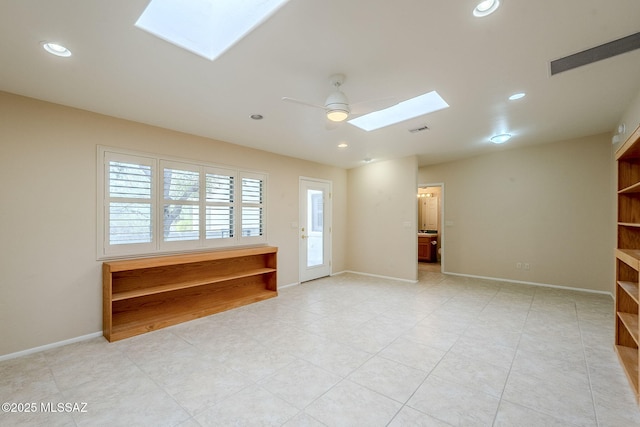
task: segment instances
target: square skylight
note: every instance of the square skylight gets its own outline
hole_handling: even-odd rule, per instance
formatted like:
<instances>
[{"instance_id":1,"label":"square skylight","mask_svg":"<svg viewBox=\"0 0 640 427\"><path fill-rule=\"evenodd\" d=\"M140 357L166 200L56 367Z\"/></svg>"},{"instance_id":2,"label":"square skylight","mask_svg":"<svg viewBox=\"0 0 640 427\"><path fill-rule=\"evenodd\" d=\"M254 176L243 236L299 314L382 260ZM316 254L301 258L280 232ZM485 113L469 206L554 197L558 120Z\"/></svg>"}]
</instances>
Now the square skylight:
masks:
<instances>
[{"instance_id":1,"label":"square skylight","mask_svg":"<svg viewBox=\"0 0 640 427\"><path fill-rule=\"evenodd\" d=\"M420 116L450 107L436 91L432 91L399 103L391 107L364 115L348 121L351 124L367 131L375 130Z\"/></svg>"},{"instance_id":2,"label":"square skylight","mask_svg":"<svg viewBox=\"0 0 640 427\"><path fill-rule=\"evenodd\" d=\"M151 0L147 7L134 25L162 39L210 60L214 60L255 28L265 21L289 0Z\"/></svg>"}]
</instances>

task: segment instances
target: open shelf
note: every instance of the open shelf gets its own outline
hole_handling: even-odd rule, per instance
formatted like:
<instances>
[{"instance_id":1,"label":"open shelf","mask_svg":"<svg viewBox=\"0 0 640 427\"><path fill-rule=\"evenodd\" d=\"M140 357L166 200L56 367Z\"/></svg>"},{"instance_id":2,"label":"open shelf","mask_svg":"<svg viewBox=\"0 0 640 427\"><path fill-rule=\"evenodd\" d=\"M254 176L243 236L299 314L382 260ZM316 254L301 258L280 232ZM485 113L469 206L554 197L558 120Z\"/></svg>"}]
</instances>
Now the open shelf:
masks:
<instances>
[{"instance_id":1,"label":"open shelf","mask_svg":"<svg viewBox=\"0 0 640 427\"><path fill-rule=\"evenodd\" d=\"M617 224L620 226L629 227L631 227L640 228L640 223L629 223L621 222Z\"/></svg>"},{"instance_id":2,"label":"open shelf","mask_svg":"<svg viewBox=\"0 0 640 427\"><path fill-rule=\"evenodd\" d=\"M623 367L631 385L637 395L639 388L639 375L640 373L638 368L639 364L638 355L638 351L639 350L623 346L617 345L615 347L619 359Z\"/></svg>"},{"instance_id":3,"label":"open shelf","mask_svg":"<svg viewBox=\"0 0 640 427\"><path fill-rule=\"evenodd\" d=\"M631 194L640 193L640 182L639 182L624 188L618 191L619 194Z\"/></svg>"},{"instance_id":4,"label":"open shelf","mask_svg":"<svg viewBox=\"0 0 640 427\"><path fill-rule=\"evenodd\" d=\"M639 341L638 324L638 314L632 314L628 313L618 312L617 314L619 318L622 322L631 336L637 347Z\"/></svg>"},{"instance_id":5,"label":"open shelf","mask_svg":"<svg viewBox=\"0 0 640 427\"><path fill-rule=\"evenodd\" d=\"M260 247L203 253L107 262L103 263L103 323L104 335L110 342L122 339L277 296L277 247Z\"/></svg>"},{"instance_id":6,"label":"open shelf","mask_svg":"<svg viewBox=\"0 0 640 427\"><path fill-rule=\"evenodd\" d=\"M627 377L636 396L636 401L640 401L640 371L639 358L640 327L639 322L640 308L640 125L616 152L618 179L617 208L617 248L615 252L616 272L615 299L615 348Z\"/></svg>"},{"instance_id":7,"label":"open shelf","mask_svg":"<svg viewBox=\"0 0 640 427\"><path fill-rule=\"evenodd\" d=\"M616 257L632 268L636 270L640 270L640 250L630 249L616 249Z\"/></svg>"},{"instance_id":8,"label":"open shelf","mask_svg":"<svg viewBox=\"0 0 640 427\"><path fill-rule=\"evenodd\" d=\"M640 299L640 288L638 282L618 281L618 286L628 294L637 305Z\"/></svg>"},{"instance_id":9,"label":"open shelf","mask_svg":"<svg viewBox=\"0 0 640 427\"><path fill-rule=\"evenodd\" d=\"M250 277L263 274L271 273L276 271L276 269L270 268L263 268L248 271L241 273L194 280L170 284L155 286L149 288L145 288L113 293L112 301L118 301L150 295L162 293L199 286Z\"/></svg>"}]
</instances>

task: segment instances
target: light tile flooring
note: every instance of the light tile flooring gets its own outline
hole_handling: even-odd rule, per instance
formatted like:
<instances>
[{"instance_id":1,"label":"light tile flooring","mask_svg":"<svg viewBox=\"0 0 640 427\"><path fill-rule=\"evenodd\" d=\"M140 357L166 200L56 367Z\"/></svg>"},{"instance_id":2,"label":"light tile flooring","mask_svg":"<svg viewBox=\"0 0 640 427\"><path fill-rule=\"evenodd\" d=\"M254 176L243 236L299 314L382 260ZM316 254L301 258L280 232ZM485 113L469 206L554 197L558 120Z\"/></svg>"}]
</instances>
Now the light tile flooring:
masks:
<instances>
[{"instance_id":1,"label":"light tile flooring","mask_svg":"<svg viewBox=\"0 0 640 427\"><path fill-rule=\"evenodd\" d=\"M342 426L640 426L640 414L613 350L613 303L609 296L443 275L423 267L418 284L345 274L283 289L277 298L114 343L98 338L0 363L0 401L37 404L37 413L0 413L0 425L89 426ZM40 404L87 402L86 412L42 412Z\"/></svg>"}]
</instances>

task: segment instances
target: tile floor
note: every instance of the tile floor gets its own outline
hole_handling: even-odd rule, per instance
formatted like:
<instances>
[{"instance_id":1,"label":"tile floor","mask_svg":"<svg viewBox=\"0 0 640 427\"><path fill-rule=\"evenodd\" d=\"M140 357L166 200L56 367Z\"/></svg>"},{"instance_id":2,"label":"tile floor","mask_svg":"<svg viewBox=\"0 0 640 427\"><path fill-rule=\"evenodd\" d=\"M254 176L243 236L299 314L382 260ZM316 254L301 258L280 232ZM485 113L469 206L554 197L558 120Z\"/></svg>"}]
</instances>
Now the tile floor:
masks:
<instances>
[{"instance_id":1,"label":"tile floor","mask_svg":"<svg viewBox=\"0 0 640 427\"><path fill-rule=\"evenodd\" d=\"M38 404L37 413L0 413L0 426L89 426L368 426L640 426L640 413L612 348L613 326L613 301L607 296L444 275L424 267L417 285L347 273L280 290L277 298L114 343L97 338L0 363L0 401ZM85 412L42 412L39 404L86 403Z\"/></svg>"}]
</instances>

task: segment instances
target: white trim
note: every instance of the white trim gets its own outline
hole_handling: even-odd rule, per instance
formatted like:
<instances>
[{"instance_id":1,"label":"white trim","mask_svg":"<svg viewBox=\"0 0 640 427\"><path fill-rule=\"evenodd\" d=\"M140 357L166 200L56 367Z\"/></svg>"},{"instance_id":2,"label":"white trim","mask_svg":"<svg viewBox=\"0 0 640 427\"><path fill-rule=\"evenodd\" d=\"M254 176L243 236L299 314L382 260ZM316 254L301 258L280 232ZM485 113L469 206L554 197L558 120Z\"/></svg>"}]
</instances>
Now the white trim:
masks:
<instances>
[{"instance_id":1,"label":"white trim","mask_svg":"<svg viewBox=\"0 0 640 427\"><path fill-rule=\"evenodd\" d=\"M342 272L339 274L346 273L350 273L359 275L372 277L390 280L400 281L408 283L412 283L414 284L419 282L419 280L404 279L395 277L380 275L361 272L354 271L350 270L346 270Z\"/></svg>"},{"instance_id":2,"label":"white trim","mask_svg":"<svg viewBox=\"0 0 640 427\"><path fill-rule=\"evenodd\" d=\"M57 342L48 344L41 346L21 351L0 356L0 362L37 353L59 347L103 336L103 331L93 333Z\"/></svg>"},{"instance_id":3,"label":"white trim","mask_svg":"<svg viewBox=\"0 0 640 427\"><path fill-rule=\"evenodd\" d=\"M447 275L465 277L503 282L517 284L551 288L567 290L579 292L590 293L604 295L614 298L611 292L602 291L556 285L535 282L521 281L517 280L491 277L457 273L445 272L443 274ZM339 275L346 273L350 273L360 275L413 283L421 282L418 280L414 281L410 280L386 276L372 274L348 270L343 270L343 271L332 274L332 276Z\"/></svg>"},{"instance_id":4,"label":"white trim","mask_svg":"<svg viewBox=\"0 0 640 427\"><path fill-rule=\"evenodd\" d=\"M326 221L328 225L328 230L323 230L323 240L325 237L327 241L323 243L323 250L326 250L326 259L329 264L329 272L328 276L332 276L333 266L333 252L332 248L333 240L332 234L333 220L333 181L305 176L299 176L298 183L298 195L299 199L298 212L298 227L297 231L298 237L301 230L302 224L306 224L306 218L300 218L303 209L302 206L303 202L306 207L306 198L304 201L302 197L303 182L314 183L328 186L328 198L326 204L329 209L325 209ZM298 238L298 268L299 283L310 280L316 280L314 278L303 281L303 258L302 254L303 248L303 243L302 239ZM306 259L304 263L306 266Z\"/></svg>"},{"instance_id":5,"label":"white trim","mask_svg":"<svg viewBox=\"0 0 640 427\"><path fill-rule=\"evenodd\" d=\"M295 282L293 283L292 283L285 285L278 286L278 290L287 288L297 286L301 284L300 282Z\"/></svg>"},{"instance_id":6,"label":"white trim","mask_svg":"<svg viewBox=\"0 0 640 427\"><path fill-rule=\"evenodd\" d=\"M441 199L439 210L440 208L439 217L440 227L438 231L439 235L440 247L440 257L441 273L445 273L445 227L446 229L445 220L445 182L440 182L438 183L430 183L418 184L418 188L425 187L440 187L441 189L440 195Z\"/></svg>"},{"instance_id":7,"label":"white trim","mask_svg":"<svg viewBox=\"0 0 640 427\"><path fill-rule=\"evenodd\" d=\"M499 278L466 274L447 272L442 273L444 274L465 277L489 280L503 282L526 285L541 287L546 287L574 291L578 292L591 293L610 296L613 300L614 298L611 292L587 289L548 284L544 283L524 281L519 280Z\"/></svg>"},{"instance_id":8,"label":"white trim","mask_svg":"<svg viewBox=\"0 0 640 427\"><path fill-rule=\"evenodd\" d=\"M252 171L228 165L211 163L156 153L140 152L97 144L97 180L98 188L96 201L97 209L97 246L96 260L100 261L123 258L197 252L204 250L242 247L268 244L268 173L264 171ZM186 170L198 171L202 175L200 179L205 179L208 171L223 170L232 173L237 181L236 208L234 227L238 227L233 238L225 239L206 239L206 228L199 229L201 235L199 239L167 242L163 240L162 207L164 203L163 192L159 190L163 187L162 168L174 166ZM112 155L118 157L128 157L147 160L153 163L153 181L151 201L153 211L152 215L153 237L152 242L112 246L108 245L106 205L107 194L106 159ZM242 209L244 205L241 198L243 177L262 180L263 201L259 206L262 210L262 234L258 236L243 236L241 231L242 223ZM206 216L203 211L206 207L205 186L201 185L201 192L198 204L201 208L200 215L202 221L206 221Z\"/></svg>"}]
</instances>

